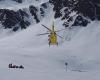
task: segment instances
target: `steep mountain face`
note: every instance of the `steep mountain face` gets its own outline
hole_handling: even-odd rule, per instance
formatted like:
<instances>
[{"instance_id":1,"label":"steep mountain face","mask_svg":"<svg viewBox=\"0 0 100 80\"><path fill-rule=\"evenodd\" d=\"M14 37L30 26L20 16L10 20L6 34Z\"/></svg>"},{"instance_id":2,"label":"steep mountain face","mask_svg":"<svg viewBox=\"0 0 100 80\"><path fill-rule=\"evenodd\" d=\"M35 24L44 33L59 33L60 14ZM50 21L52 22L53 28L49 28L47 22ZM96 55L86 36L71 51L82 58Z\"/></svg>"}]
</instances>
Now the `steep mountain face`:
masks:
<instances>
[{"instance_id":1,"label":"steep mountain face","mask_svg":"<svg viewBox=\"0 0 100 80\"><path fill-rule=\"evenodd\" d=\"M49 0L50 3L54 5L53 11L54 9L55 13L55 16L53 17L57 18L61 17L62 21L63 20L67 19L66 20L64 24L66 27L70 25L69 24L72 20L73 22L74 17L77 16L74 21L74 23L70 26L86 26L88 23L88 19L93 20L98 19L99 21L100 15L100 6L99 8L100 1L96 0ZM72 14L74 11L74 15Z\"/></svg>"},{"instance_id":2,"label":"steep mountain face","mask_svg":"<svg viewBox=\"0 0 100 80\"><path fill-rule=\"evenodd\" d=\"M45 9L49 8L48 7L48 3L49 5L48 1L47 3L40 4L39 6L30 5L25 8L25 6L23 9L23 7L17 10L11 9L0 9L0 23L4 29L5 29L9 28L7 29L13 29L11 30L16 31L20 29L25 29L32 23L39 23L44 16L45 18ZM16 1L21 5L24 5L22 3L25 1L23 0L24 1L20 0L11 0L13 1L11 2ZM18 5L17 3L16 5ZM5 4L5 1L4 2Z\"/></svg>"},{"instance_id":3,"label":"steep mountain face","mask_svg":"<svg viewBox=\"0 0 100 80\"><path fill-rule=\"evenodd\" d=\"M96 0L48 0L45 2L42 1L44 0L35 0L35 2L33 1L31 0L9 0L12 2L17 2L17 4L13 3L12 4L18 5L18 4L22 5L26 5L23 3L27 2L25 3L30 3L27 7L19 7L21 8L17 10L11 9L0 9L0 23L4 29L10 28L11 29L14 31L16 31L20 29L24 29L28 27L29 25L33 23L37 23L41 22L43 18L45 18L46 13L49 9L49 5L52 6L54 13L54 17L55 19L60 18L63 22L63 24L62 25L66 27L79 26L87 26L87 25L90 21L91 20L100 19L100 6L99 8L100 1ZM36 2L40 4L38 5L34 5L34 3ZM0 0L1 3L3 1L6 2L6 0ZM32 5L32 3L29 2L34 2Z\"/></svg>"},{"instance_id":4,"label":"steep mountain face","mask_svg":"<svg viewBox=\"0 0 100 80\"><path fill-rule=\"evenodd\" d=\"M2 25L5 29L10 28L14 29L13 30L13 31L17 31L19 28L24 29L28 26L30 25L30 23L27 18L30 16L24 11L20 9L21 10L15 11L7 9L0 9L0 21ZM25 19L26 19L26 20L25 21Z\"/></svg>"},{"instance_id":5,"label":"steep mountain face","mask_svg":"<svg viewBox=\"0 0 100 80\"><path fill-rule=\"evenodd\" d=\"M35 7L34 5L30 5L29 8L30 13L33 17L34 15L34 18L37 24L38 23L41 21L41 18L44 18L46 14L45 15L46 11L44 10L48 9L48 7L49 3L47 2L48 3L44 3L39 6L41 7Z\"/></svg>"}]
</instances>

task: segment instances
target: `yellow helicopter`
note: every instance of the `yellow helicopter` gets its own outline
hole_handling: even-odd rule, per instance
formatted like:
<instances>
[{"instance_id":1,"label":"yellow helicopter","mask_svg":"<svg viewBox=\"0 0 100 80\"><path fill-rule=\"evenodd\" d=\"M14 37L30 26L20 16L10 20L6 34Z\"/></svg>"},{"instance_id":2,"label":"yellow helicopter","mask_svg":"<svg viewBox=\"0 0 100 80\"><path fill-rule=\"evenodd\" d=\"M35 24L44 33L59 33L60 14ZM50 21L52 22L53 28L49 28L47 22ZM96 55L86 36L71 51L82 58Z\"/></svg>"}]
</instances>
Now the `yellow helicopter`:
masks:
<instances>
[{"instance_id":1,"label":"yellow helicopter","mask_svg":"<svg viewBox=\"0 0 100 80\"><path fill-rule=\"evenodd\" d=\"M48 42L49 46L52 45L58 45L58 43L57 36L63 39L64 38L60 36L56 33L63 30L66 30L64 29L56 31L55 30L54 26L55 28L54 23L53 21L52 29L49 28L42 24L43 28L44 27L49 31L47 32L42 34L38 34L38 36L43 35L45 35L50 34L48 35L49 39L48 38L49 44Z\"/></svg>"}]
</instances>

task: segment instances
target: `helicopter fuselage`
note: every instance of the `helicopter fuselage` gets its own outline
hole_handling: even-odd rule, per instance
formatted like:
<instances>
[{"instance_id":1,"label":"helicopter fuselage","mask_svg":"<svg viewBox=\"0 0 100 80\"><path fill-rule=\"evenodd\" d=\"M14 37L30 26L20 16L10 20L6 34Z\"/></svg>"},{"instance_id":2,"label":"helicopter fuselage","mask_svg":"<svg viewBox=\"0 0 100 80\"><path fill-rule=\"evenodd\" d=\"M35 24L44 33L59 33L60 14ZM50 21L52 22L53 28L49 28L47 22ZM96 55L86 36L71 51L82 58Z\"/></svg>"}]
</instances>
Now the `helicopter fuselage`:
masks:
<instances>
[{"instance_id":1,"label":"helicopter fuselage","mask_svg":"<svg viewBox=\"0 0 100 80\"><path fill-rule=\"evenodd\" d=\"M57 45L58 44L57 39L57 37L56 32L52 31L51 32L49 36L49 45Z\"/></svg>"}]
</instances>

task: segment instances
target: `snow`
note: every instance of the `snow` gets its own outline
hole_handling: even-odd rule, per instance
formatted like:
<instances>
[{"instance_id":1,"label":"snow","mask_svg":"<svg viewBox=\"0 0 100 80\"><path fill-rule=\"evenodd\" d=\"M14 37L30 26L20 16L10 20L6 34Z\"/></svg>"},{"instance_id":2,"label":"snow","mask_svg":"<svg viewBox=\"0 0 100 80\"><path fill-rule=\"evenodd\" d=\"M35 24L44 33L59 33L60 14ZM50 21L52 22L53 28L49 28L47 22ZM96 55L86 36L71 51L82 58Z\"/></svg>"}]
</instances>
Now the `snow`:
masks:
<instances>
[{"instance_id":1,"label":"snow","mask_svg":"<svg viewBox=\"0 0 100 80\"><path fill-rule=\"evenodd\" d=\"M23 0L23 3L17 3L16 1L8 0L4 0L0 2L0 8L2 9L6 9L17 10L23 8L28 8L30 5L39 6L44 3L48 2L48 0L38 0L40 1L36 0L38 1L34 0Z\"/></svg>"},{"instance_id":2,"label":"snow","mask_svg":"<svg viewBox=\"0 0 100 80\"><path fill-rule=\"evenodd\" d=\"M100 64L99 59L100 61L99 54L100 51L99 48L100 43L99 38L99 32L100 34L99 28L100 22L96 22L98 21L91 23L88 27L82 28L80 28L74 37L72 37L70 41L65 41L62 45L56 46L48 46L47 37L48 36L40 36L38 37L35 35L41 32L45 29L40 25L42 24L37 24L33 26L31 26L27 29L17 33L15 35L3 38L0 41L0 80L14 80L12 79L19 80L27 80L27 79L31 80L35 79L36 80L67 80L65 79L74 80L99 80L99 76L100 70L99 71ZM22 69L9 69L8 66L9 63L12 63L18 65L24 65L25 69L21 70ZM65 61L66 62L68 62L68 70L66 71ZM76 29L72 30L73 33L77 31L74 30ZM73 35L75 34L70 34Z\"/></svg>"},{"instance_id":3,"label":"snow","mask_svg":"<svg viewBox=\"0 0 100 80\"><path fill-rule=\"evenodd\" d=\"M0 80L100 80L99 73L100 75L100 68L99 70L100 64L100 53L99 55L100 49L99 50L100 42L100 27L100 23L99 21L95 21L91 23L86 27L81 27L79 26L69 30L67 29L58 34L64 37L64 39L62 43L61 44L61 39L58 38L60 43L59 46L48 46L48 37L47 35L43 36L37 36L37 34L46 32L46 29L41 26L42 23L50 28L50 24L51 26L52 24L53 19L56 26L56 30L63 28L59 19L55 20L53 18L53 12L51 11L52 12L48 12L45 18L41 23L33 25L33 24L26 29L22 31L17 32L14 34L6 37L2 37L0 40ZM12 63L18 65L22 65L26 68L22 69L9 69L8 66L9 63ZM65 64L66 62L68 63L67 70L67 72ZM4 36L6 34L1 34L1 36Z\"/></svg>"}]
</instances>

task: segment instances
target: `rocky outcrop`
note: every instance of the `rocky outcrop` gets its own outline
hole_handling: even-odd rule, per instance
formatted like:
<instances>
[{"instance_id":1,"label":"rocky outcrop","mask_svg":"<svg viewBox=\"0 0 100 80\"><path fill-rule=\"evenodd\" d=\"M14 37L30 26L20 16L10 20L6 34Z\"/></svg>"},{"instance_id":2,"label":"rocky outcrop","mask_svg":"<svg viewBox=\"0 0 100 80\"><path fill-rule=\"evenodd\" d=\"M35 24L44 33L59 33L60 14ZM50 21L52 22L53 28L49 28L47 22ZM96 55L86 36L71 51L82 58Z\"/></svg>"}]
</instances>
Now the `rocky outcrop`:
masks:
<instances>
[{"instance_id":1,"label":"rocky outcrop","mask_svg":"<svg viewBox=\"0 0 100 80\"><path fill-rule=\"evenodd\" d=\"M6 9L0 9L0 24L2 24L2 27L5 29L13 29L11 30L16 31L20 29L25 29L30 25L32 21L36 21L36 23L38 23L42 20L40 19L45 17L45 8L46 10L48 6L48 2L46 3L44 3L39 6L41 7L35 7L34 5L30 5L29 7L22 9L16 10L18 11ZM19 1L23 1L21 0L12 0L14 1L18 1L20 3ZM34 19L34 20L31 19L35 18Z\"/></svg>"},{"instance_id":2,"label":"rocky outcrop","mask_svg":"<svg viewBox=\"0 0 100 80\"><path fill-rule=\"evenodd\" d=\"M76 14L77 15L80 15L81 14L81 21L79 21L79 16L75 19L75 22L71 25L76 25L80 26L78 25L83 26L81 25L86 26L87 26L88 21L86 21L89 19L93 20L97 19L100 20L100 8L99 4L100 6L100 1L98 0L49 0L49 2L53 5L54 5L53 11L54 9L55 13L55 16L53 17L57 18L61 18L62 20L66 20L63 25L66 27L70 26L69 25L69 21L70 22L74 20L73 17L75 16L71 15L74 11ZM87 20L85 19L85 21L82 17L83 16L87 18Z\"/></svg>"},{"instance_id":3,"label":"rocky outcrop","mask_svg":"<svg viewBox=\"0 0 100 80\"><path fill-rule=\"evenodd\" d=\"M11 1L15 1L19 3L22 3L22 0L13 0Z\"/></svg>"},{"instance_id":4,"label":"rocky outcrop","mask_svg":"<svg viewBox=\"0 0 100 80\"><path fill-rule=\"evenodd\" d=\"M72 26L85 26L83 27L88 26L86 25L90 22L88 20L83 17L79 15L80 16L77 16Z\"/></svg>"},{"instance_id":5,"label":"rocky outcrop","mask_svg":"<svg viewBox=\"0 0 100 80\"><path fill-rule=\"evenodd\" d=\"M32 16L34 16L34 20L35 19L37 23L41 21L38 19L38 14L37 16L38 10L35 6L31 5L30 7L29 5L29 9Z\"/></svg>"},{"instance_id":6,"label":"rocky outcrop","mask_svg":"<svg viewBox=\"0 0 100 80\"><path fill-rule=\"evenodd\" d=\"M8 28L12 28L13 31L17 31L19 28L24 29L31 24L30 23L28 20L25 20L28 18L28 14L24 11L20 9L21 10L16 11L5 9L0 9L0 21L3 26L5 29Z\"/></svg>"},{"instance_id":7,"label":"rocky outcrop","mask_svg":"<svg viewBox=\"0 0 100 80\"><path fill-rule=\"evenodd\" d=\"M24 9L20 9L16 11L7 9L0 9L0 25L1 23L4 29L5 29L9 28L13 30L14 31L16 31L20 29L26 29L31 23L30 18L30 16L32 20L34 17L34 22L35 20L37 24L38 23L45 17L47 9L49 9L48 6L49 5L53 6L53 11L55 12L54 16L55 20L56 18L60 18L63 22L63 24L65 27L76 26L87 26L88 22L89 23L88 19L93 20L97 19L100 20L100 5L99 7L100 1L96 0L49 0L49 2L44 3L39 6L39 8L37 5L37 7L33 5L30 5L26 10ZM17 1L15 2L21 3L24 1L22 0L11 0L13 1ZM74 14L74 15L71 14L75 13ZM35 0L37 1L39 0ZM73 24L70 24L71 23Z\"/></svg>"}]
</instances>

